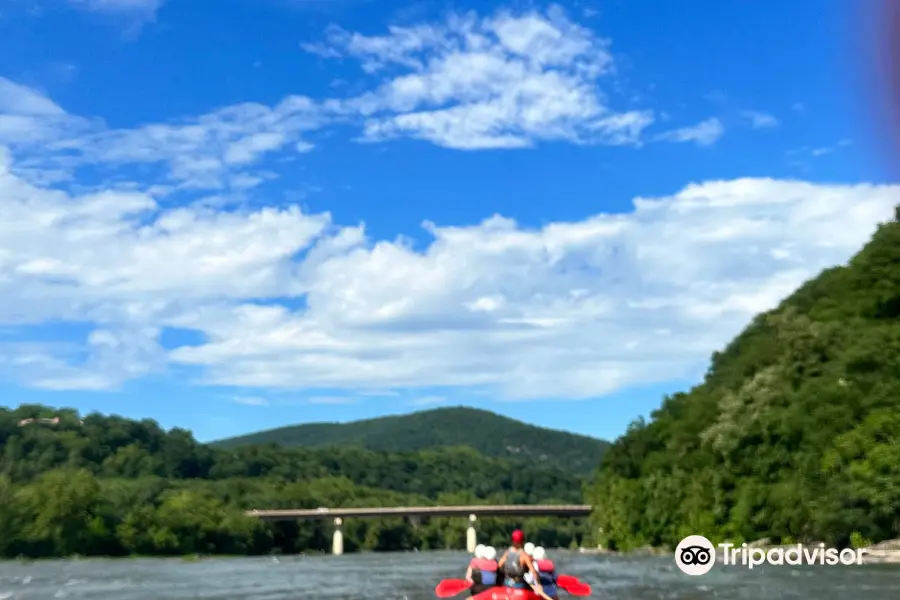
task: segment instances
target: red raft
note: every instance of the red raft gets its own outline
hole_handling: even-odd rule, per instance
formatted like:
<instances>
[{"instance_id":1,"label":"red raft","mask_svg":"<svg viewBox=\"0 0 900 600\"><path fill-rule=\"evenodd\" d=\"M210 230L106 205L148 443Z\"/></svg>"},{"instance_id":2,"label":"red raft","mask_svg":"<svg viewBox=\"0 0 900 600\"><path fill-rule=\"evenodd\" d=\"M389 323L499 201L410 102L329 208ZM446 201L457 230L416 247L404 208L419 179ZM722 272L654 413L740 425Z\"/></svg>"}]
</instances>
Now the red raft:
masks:
<instances>
[{"instance_id":1,"label":"red raft","mask_svg":"<svg viewBox=\"0 0 900 600\"><path fill-rule=\"evenodd\" d=\"M512 588L498 586L483 591L472 596L470 600L544 600L531 590Z\"/></svg>"}]
</instances>

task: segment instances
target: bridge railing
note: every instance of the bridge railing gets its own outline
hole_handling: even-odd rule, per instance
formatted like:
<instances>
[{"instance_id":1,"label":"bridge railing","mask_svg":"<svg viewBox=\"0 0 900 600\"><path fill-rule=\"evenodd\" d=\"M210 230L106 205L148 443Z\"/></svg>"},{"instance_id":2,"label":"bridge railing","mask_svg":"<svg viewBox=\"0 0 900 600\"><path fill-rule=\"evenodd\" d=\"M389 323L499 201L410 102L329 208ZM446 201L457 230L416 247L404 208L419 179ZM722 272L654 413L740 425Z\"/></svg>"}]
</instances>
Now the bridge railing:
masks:
<instances>
[{"instance_id":1,"label":"bridge railing","mask_svg":"<svg viewBox=\"0 0 900 600\"><path fill-rule=\"evenodd\" d=\"M487 516L566 516L574 517L590 515L592 509L591 505L468 505L464 506L429 506L395 507L340 508L251 510L246 512L247 516L270 520L323 519L354 517L366 518L396 516L462 516L466 515Z\"/></svg>"}]
</instances>

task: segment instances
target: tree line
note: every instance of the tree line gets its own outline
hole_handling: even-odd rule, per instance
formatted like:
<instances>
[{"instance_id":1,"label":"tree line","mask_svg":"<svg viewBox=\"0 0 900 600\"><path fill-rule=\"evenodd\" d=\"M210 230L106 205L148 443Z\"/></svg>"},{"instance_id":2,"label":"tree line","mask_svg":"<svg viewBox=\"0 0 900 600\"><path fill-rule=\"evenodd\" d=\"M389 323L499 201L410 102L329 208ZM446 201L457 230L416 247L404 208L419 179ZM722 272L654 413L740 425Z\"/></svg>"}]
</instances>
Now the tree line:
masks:
<instances>
[{"instance_id":1,"label":"tree line","mask_svg":"<svg viewBox=\"0 0 900 600\"><path fill-rule=\"evenodd\" d=\"M402 453L375 452L353 447L336 448L286 449L271 445L218 450L197 442L189 432L178 428L166 431L153 421L92 414L82 418L76 411L29 405L0 410L0 557L90 556L289 553L330 551L333 524L329 520L268 523L243 514L252 508L305 508L461 504L579 503L582 495L582 480L560 470L487 458L466 447ZM343 526L345 551L464 548L467 519L443 517L412 522L406 518L349 519ZM478 521L479 541L499 544L513 527L525 526L548 546L580 544L586 524L580 520L537 518L522 521L486 518Z\"/></svg>"}]
</instances>

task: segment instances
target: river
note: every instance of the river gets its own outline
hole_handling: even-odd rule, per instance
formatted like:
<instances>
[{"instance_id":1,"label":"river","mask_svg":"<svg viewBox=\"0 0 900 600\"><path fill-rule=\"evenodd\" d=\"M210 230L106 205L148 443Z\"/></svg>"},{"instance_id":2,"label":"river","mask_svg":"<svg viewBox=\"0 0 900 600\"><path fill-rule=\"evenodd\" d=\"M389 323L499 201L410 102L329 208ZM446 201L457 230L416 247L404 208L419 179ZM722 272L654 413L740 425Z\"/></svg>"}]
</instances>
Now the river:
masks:
<instances>
[{"instance_id":1,"label":"river","mask_svg":"<svg viewBox=\"0 0 900 600\"><path fill-rule=\"evenodd\" d=\"M461 577L468 556L460 552L425 552L331 556L290 557L214 558L189 561L182 559L90 559L0 563L0 600L48 600L55 598L75 600L269 600L368 599L433 600L435 584L442 578ZM671 558L649 558L594 556L559 551L553 553L560 572L574 575L593 585L592 598L612 600L703 600L707 599L826 600L896 600L900 591L900 567L892 565L832 566L809 567L771 566L752 569L719 565L705 576L689 577L677 570ZM467 593L457 597L465 600Z\"/></svg>"}]
</instances>

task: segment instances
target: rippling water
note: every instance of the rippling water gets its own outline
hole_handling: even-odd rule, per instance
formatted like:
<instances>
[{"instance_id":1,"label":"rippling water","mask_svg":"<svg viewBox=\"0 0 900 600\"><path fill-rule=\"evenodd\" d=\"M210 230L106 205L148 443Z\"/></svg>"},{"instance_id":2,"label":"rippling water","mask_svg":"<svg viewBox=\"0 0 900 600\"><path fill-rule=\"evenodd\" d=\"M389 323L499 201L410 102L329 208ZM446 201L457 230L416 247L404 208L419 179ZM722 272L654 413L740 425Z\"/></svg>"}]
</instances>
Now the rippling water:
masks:
<instances>
[{"instance_id":1,"label":"rippling water","mask_svg":"<svg viewBox=\"0 0 900 600\"><path fill-rule=\"evenodd\" d=\"M468 556L458 552L406 553L303 557L208 559L193 562L177 559L68 560L0 563L0 600L49 600L53 598L104 600L181 600L190 599L241 600L362 599L433 600L435 584L442 578L461 577ZM615 600L697 600L712 599L897 600L900 596L900 568L891 565L798 567L770 566L753 569L719 566L703 577L688 577L677 571L671 558L602 557L555 551L554 556L560 572L574 575L593 585L593 598Z\"/></svg>"}]
</instances>

